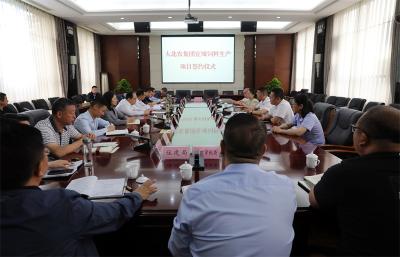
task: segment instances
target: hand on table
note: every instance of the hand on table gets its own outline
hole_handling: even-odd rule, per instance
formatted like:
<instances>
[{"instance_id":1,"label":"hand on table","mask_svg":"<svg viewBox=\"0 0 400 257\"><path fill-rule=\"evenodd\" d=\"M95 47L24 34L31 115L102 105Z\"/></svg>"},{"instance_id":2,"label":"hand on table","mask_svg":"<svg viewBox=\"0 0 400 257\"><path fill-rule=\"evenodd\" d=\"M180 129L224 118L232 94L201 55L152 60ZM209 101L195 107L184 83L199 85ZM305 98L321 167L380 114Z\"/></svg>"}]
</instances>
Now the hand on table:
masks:
<instances>
[{"instance_id":1,"label":"hand on table","mask_svg":"<svg viewBox=\"0 0 400 257\"><path fill-rule=\"evenodd\" d=\"M139 193L141 196L143 200L145 200L152 194L158 191L158 190L157 186L153 180L150 179L148 180L135 190L135 192Z\"/></svg>"},{"instance_id":2,"label":"hand on table","mask_svg":"<svg viewBox=\"0 0 400 257\"><path fill-rule=\"evenodd\" d=\"M107 129L108 133L110 131L114 131L115 130L115 126L112 124L108 126Z\"/></svg>"},{"instance_id":3,"label":"hand on table","mask_svg":"<svg viewBox=\"0 0 400 257\"><path fill-rule=\"evenodd\" d=\"M55 161L49 161L48 163L48 167L51 168L68 168L70 164L70 162L66 160L57 160Z\"/></svg>"}]
</instances>

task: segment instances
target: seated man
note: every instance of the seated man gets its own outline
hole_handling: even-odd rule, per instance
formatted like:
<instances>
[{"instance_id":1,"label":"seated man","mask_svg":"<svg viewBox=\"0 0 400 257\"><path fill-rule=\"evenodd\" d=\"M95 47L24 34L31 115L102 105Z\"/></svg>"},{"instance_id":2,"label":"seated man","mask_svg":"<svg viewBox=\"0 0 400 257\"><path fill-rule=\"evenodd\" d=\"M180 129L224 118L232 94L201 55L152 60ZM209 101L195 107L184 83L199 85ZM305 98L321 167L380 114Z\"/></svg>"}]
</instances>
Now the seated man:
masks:
<instances>
[{"instance_id":1,"label":"seated man","mask_svg":"<svg viewBox=\"0 0 400 257\"><path fill-rule=\"evenodd\" d=\"M251 107L247 108L247 111L250 113L259 117L268 113L272 106L269 99L267 89L263 88L259 89L257 89L256 94L259 101L259 102L256 107Z\"/></svg>"},{"instance_id":2,"label":"seated man","mask_svg":"<svg viewBox=\"0 0 400 257\"><path fill-rule=\"evenodd\" d=\"M1 169L1 256L94 256L98 254L91 237L93 235L115 231L123 224L132 218L141 205L142 201L157 190L155 184L150 180L134 192L126 194L123 198L110 202L92 202L73 190L55 189L43 191L38 187L47 169L48 163L47 156L40 132L35 128L10 121L1 120L1 145L0 149Z\"/></svg>"},{"instance_id":3,"label":"seated man","mask_svg":"<svg viewBox=\"0 0 400 257\"><path fill-rule=\"evenodd\" d=\"M121 100L118 104L115 109L126 117L138 116L149 115L151 112L151 110L143 110L139 109L136 105L137 99L136 93L135 92L131 92L126 94L126 98Z\"/></svg>"},{"instance_id":4,"label":"seated man","mask_svg":"<svg viewBox=\"0 0 400 257\"><path fill-rule=\"evenodd\" d=\"M168 93L168 89L166 87L162 87L164 88L161 88L161 99L163 99L167 97Z\"/></svg>"},{"instance_id":5,"label":"seated man","mask_svg":"<svg viewBox=\"0 0 400 257\"><path fill-rule=\"evenodd\" d=\"M158 103L160 103L161 100L159 98L155 97L156 91L155 93L155 89L154 87L150 87L149 89L150 91L150 95L149 99L153 102Z\"/></svg>"},{"instance_id":6,"label":"seated man","mask_svg":"<svg viewBox=\"0 0 400 257\"><path fill-rule=\"evenodd\" d=\"M83 134L88 134L90 133L96 136L100 136L105 134L106 132L115 130L115 126L109 122L101 118L104 114L107 108L105 104L101 98L97 98L91 102L88 110L77 117L74 123L76 129Z\"/></svg>"},{"instance_id":7,"label":"seated man","mask_svg":"<svg viewBox=\"0 0 400 257\"><path fill-rule=\"evenodd\" d=\"M338 247L338 254L342 255L353 256L357 255L362 256L399 256L399 184L400 142L400 111L387 106L377 106L370 109L360 117L356 125L353 125L353 136L354 146L360 157L345 160L327 170L321 180L309 194L311 206L336 214L341 235Z\"/></svg>"},{"instance_id":8,"label":"seated man","mask_svg":"<svg viewBox=\"0 0 400 257\"><path fill-rule=\"evenodd\" d=\"M5 109L8 104L8 102L7 95L4 93L0 92L0 116L4 114L5 112L6 114L6 110Z\"/></svg>"},{"instance_id":9,"label":"seated man","mask_svg":"<svg viewBox=\"0 0 400 257\"><path fill-rule=\"evenodd\" d=\"M223 154L224 171L207 177L192 185L185 193L181 202L179 210L173 224L173 228L169 242L169 249L174 256L289 256L294 236L292 224L296 206L296 198L293 183L287 176L277 175L274 171L266 172L259 167L259 162L266 149L266 134L265 127L253 116L241 113L234 116L227 121L221 146Z\"/></svg>"},{"instance_id":10,"label":"seated man","mask_svg":"<svg viewBox=\"0 0 400 257\"><path fill-rule=\"evenodd\" d=\"M273 125L279 126L285 123L289 123L288 124L292 122L294 117L293 111L289 102L284 99L284 94L282 89L280 88L273 88L270 94L270 100L272 105L273 105L270 110L270 112L262 117L264 119L270 120Z\"/></svg>"},{"instance_id":11,"label":"seated man","mask_svg":"<svg viewBox=\"0 0 400 257\"><path fill-rule=\"evenodd\" d=\"M143 100L141 101L146 104L152 103L154 102L150 99L151 95L151 87L148 87L143 90L144 92L144 96L145 96Z\"/></svg>"},{"instance_id":12,"label":"seated man","mask_svg":"<svg viewBox=\"0 0 400 257\"><path fill-rule=\"evenodd\" d=\"M91 92L88 93L87 97L87 101L90 102L94 101L96 99L101 97L101 94L97 92L97 86L92 86Z\"/></svg>"},{"instance_id":13,"label":"seated man","mask_svg":"<svg viewBox=\"0 0 400 257\"><path fill-rule=\"evenodd\" d=\"M144 110L142 111L149 110L160 110L161 108L161 106L153 102L150 102L147 104L143 102L148 94L143 90L142 89L138 89L136 93L137 97L137 100L135 106L140 110Z\"/></svg>"},{"instance_id":14,"label":"seated man","mask_svg":"<svg viewBox=\"0 0 400 257\"><path fill-rule=\"evenodd\" d=\"M312 103L305 94L299 94L294 97L293 109L296 114L292 122L290 123L285 123L279 126L275 126L272 128L273 132L293 136L299 136L303 137L306 141L316 145L320 145L325 144L325 138L323 130L320 122L317 117L313 112L313 105Z\"/></svg>"},{"instance_id":15,"label":"seated man","mask_svg":"<svg viewBox=\"0 0 400 257\"><path fill-rule=\"evenodd\" d=\"M65 98L59 98L53 103L52 110L52 115L45 119L38 122L35 127L42 133L43 142L53 155L57 157L62 157L79 149L82 144L83 135L78 132L72 125L76 117L75 115L76 107L74 103L70 100ZM88 137L94 138L95 135L89 134Z\"/></svg>"},{"instance_id":16,"label":"seated man","mask_svg":"<svg viewBox=\"0 0 400 257\"><path fill-rule=\"evenodd\" d=\"M249 88L244 88L243 90L243 94L244 98L238 101L233 101L233 104L237 105L242 106L245 104L243 103L248 101L248 94Z\"/></svg>"}]
</instances>

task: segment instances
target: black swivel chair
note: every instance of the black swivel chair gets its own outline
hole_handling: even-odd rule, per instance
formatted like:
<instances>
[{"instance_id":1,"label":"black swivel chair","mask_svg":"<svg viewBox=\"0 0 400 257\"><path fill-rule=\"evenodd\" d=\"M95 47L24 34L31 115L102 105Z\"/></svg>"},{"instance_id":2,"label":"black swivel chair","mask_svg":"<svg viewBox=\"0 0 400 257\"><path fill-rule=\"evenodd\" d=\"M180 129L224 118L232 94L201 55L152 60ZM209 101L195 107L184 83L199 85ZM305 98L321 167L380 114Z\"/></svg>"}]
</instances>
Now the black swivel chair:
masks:
<instances>
[{"instance_id":1,"label":"black swivel chair","mask_svg":"<svg viewBox=\"0 0 400 257\"><path fill-rule=\"evenodd\" d=\"M37 100L32 100L32 102L34 105L36 109L40 109L49 110L49 107L47 103L44 99L35 99Z\"/></svg>"},{"instance_id":2,"label":"black swivel chair","mask_svg":"<svg viewBox=\"0 0 400 257\"><path fill-rule=\"evenodd\" d=\"M222 91L222 95L232 95L235 93L232 91Z\"/></svg>"},{"instance_id":3,"label":"black swivel chair","mask_svg":"<svg viewBox=\"0 0 400 257\"><path fill-rule=\"evenodd\" d=\"M349 103L348 108L357 110L362 111L365 103L366 101L366 99L356 98L352 98Z\"/></svg>"},{"instance_id":4,"label":"black swivel chair","mask_svg":"<svg viewBox=\"0 0 400 257\"><path fill-rule=\"evenodd\" d=\"M50 112L49 114L48 110L40 109L34 109L36 110L31 110L23 112L17 113L18 117L19 116L27 117L29 120L31 126L35 126L38 121L45 119L50 116ZM7 116L11 116L9 117L12 118L12 115L16 115L13 113L7 114L7 113L4 115L7 119Z\"/></svg>"},{"instance_id":5,"label":"black swivel chair","mask_svg":"<svg viewBox=\"0 0 400 257\"><path fill-rule=\"evenodd\" d=\"M378 105L386 105L382 102L368 102L365 106L363 110L363 112L366 112L367 111L371 108Z\"/></svg>"},{"instance_id":6,"label":"black swivel chair","mask_svg":"<svg viewBox=\"0 0 400 257\"><path fill-rule=\"evenodd\" d=\"M59 97L50 97L52 98L48 98L49 102L50 102L51 106L52 107L54 103L58 98L59 100Z\"/></svg>"},{"instance_id":7,"label":"black swivel chair","mask_svg":"<svg viewBox=\"0 0 400 257\"><path fill-rule=\"evenodd\" d=\"M319 120L323 129L325 135L326 135L330 128L334 119L336 111L336 107L332 104L324 103L318 102L320 103L315 103L313 107L313 111Z\"/></svg>"},{"instance_id":8,"label":"black swivel chair","mask_svg":"<svg viewBox=\"0 0 400 257\"><path fill-rule=\"evenodd\" d=\"M331 104L337 106L335 105L337 97L335 96L330 96L326 99L326 103Z\"/></svg>"},{"instance_id":9,"label":"black swivel chair","mask_svg":"<svg viewBox=\"0 0 400 257\"><path fill-rule=\"evenodd\" d=\"M31 103L27 101L23 101L23 102L14 103L15 107L17 108L18 112L23 112L29 110L33 110L35 109L33 105Z\"/></svg>"},{"instance_id":10,"label":"black swivel chair","mask_svg":"<svg viewBox=\"0 0 400 257\"><path fill-rule=\"evenodd\" d=\"M326 143L332 145L353 146L352 134L352 130L351 125L356 123L362 114L362 112L360 111L347 108L340 108L336 110L336 114L331 128L326 137Z\"/></svg>"},{"instance_id":11,"label":"black swivel chair","mask_svg":"<svg viewBox=\"0 0 400 257\"><path fill-rule=\"evenodd\" d=\"M81 104L86 100L80 95L76 95L72 97L71 96L71 100L76 104Z\"/></svg>"},{"instance_id":12,"label":"black swivel chair","mask_svg":"<svg viewBox=\"0 0 400 257\"><path fill-rule=\"evenodd\" d=\"M16 107L12 104L8 104L4 109L5 112L8 113L18 113L18 111Z\"/></svg>"},{"instance_id":13,"label":"black swivel chair","mask_svg":"<svg viewBox=\"0 0 400 257\"><path fill-rule=\"evenodd\" d=\"M211 90L204 90L204 96L207 98L213 98L218 96L219 95L218 90L213 89Z\"/></svg>"},{"instance_id":14,"label":"black swivel chair","mask_svg":"<svg viewBox=\"0 0 400 257\"><path fill-rule=\"evenodd\" d=\"M189 90L176 90L176 96L179 100L180 99L187 97L190 97L191 95L191 91Z\"/></svg>"},{"instance_id":15,"label":"black swivel chair","mask_svg":"<svg viewBox=\"0 0 400 257\"><path fill-rule=\"evenodd\" d=\"M193 91L192 92L192 96L199 97L203 97L204 93L202 90L195 90Z\"/></svg>"},{"instance_id":16,"label":"black swivel chair","mask_svg":"<svg viewBox=\"0 0 400 257\"><path fill-rule=\"evenodd\" d=\"M399 110L400 110L400 104L390 104L389 106L393 107Z\"/></svg>"}]
</instances>

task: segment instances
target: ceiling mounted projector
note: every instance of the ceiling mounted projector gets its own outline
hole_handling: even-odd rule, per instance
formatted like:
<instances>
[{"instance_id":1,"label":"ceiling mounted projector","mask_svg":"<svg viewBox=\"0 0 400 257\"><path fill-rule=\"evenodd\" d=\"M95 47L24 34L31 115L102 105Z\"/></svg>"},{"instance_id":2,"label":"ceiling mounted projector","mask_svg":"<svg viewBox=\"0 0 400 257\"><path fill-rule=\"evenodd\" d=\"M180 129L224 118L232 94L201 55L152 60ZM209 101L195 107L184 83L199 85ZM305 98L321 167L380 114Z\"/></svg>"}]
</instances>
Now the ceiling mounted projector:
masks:
<instances>
[{"instance_id":1,"label":"ceiling mounted projector","mask_svg":"<svg viewBox=\"0 0 400 257\"><path fill-rule=\"evenodd\" d=\"M197 24L199 22L197 17L192 16L190 12L190 10L191 0L188 0L188 12L185 16L184 21L186 24Z\"/></svg>"},{"instance_id":2,"label":"ceiling mounted projector","mask_svg":"<svg viewBox=\"0 0 400 257\"><path fill-rule=\"evenodd\" d=\"M197 17L192 16L189 12L188 14L185 15L184 22L188 24L197 24L199 22Z\"/></svg>"}]
</instances>

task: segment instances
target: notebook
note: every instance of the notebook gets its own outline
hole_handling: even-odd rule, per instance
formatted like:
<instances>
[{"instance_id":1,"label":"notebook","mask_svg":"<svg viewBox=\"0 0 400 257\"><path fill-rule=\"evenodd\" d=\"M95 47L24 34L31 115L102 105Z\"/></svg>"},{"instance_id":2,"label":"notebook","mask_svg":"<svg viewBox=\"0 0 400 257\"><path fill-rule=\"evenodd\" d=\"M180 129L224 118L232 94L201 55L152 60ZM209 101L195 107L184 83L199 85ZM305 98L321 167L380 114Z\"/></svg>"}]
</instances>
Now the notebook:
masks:
<instances>
[{"instance_id":1,"label":"notebook","mask_svg":"<svg viewBox=\"0 0 400 257\"><path fill-rule=\"evenodd\" d=\"M323 175L323 173L321 174L319 174L311 176L305 176L303 180L298 181L298 185L307 192L310 192L313 187L319 182Z\"/></svg>"},{"instance_id":2,"label":"notebook","mask_svg":"<svg viewBox=\"0 0 400 257\"><path fill-rule=\"evenodd\" d=\"M49 169L43 177L44 178L55 178L66 177L71 175L75 173L80 166L82 165L83 161L81 160L76 162L71 162L71 163L68 168L61 168Z\"/></svg>"},{"instance_id":3,"label":"notebook","mask_svg":"<svg viewBox=\"0 0 400 257\"><path fill-rule=\"evenodd\" d=\"M83 177L78 179L72 180L66 188L66 189L73 190L83 195L87 195L89 199L95 199L114 198L123 197L124 195L126 182L126 178L108 179L99 180L96 176L89 176Z\"/></svg>"}]
</instances>

